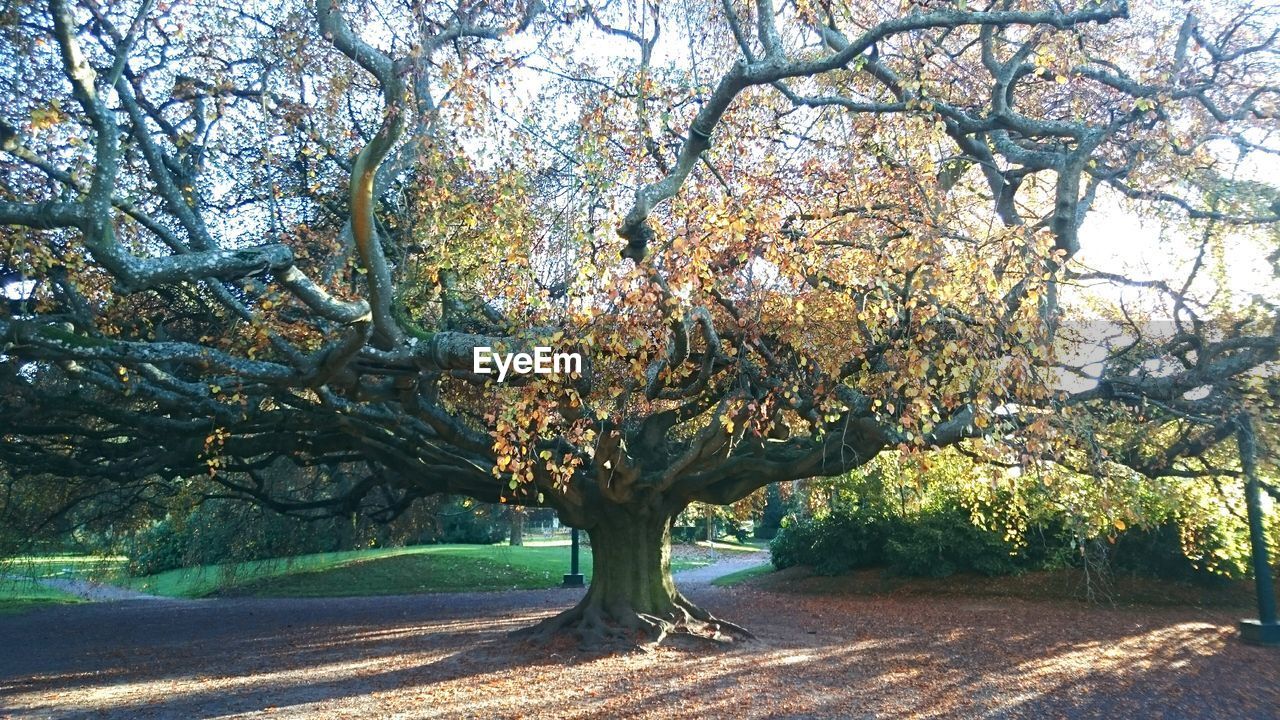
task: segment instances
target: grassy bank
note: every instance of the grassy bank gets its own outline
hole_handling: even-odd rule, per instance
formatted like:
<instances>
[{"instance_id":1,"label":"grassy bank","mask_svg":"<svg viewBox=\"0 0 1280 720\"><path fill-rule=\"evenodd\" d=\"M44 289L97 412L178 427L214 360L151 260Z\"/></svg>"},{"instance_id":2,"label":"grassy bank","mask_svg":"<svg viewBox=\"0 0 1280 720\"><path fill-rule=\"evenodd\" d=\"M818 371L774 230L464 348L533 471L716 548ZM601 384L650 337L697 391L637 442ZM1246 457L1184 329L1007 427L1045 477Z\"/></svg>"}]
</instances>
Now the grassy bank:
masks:
<instances>
[{"instance_id":1,"label":"grassy bank","mask_svg":"<svg viewBox=\"0 0 1280 720\"><path fill-rule=\"evenodd\" d=\"M174 570L146 577L127 579L127 586L149 593L174 597L201 597L215 594L296 597L380 595L423 592L488 591L552 587L559 584L568 566L567 546L513 547L504 545L436 545L404 548L317 554L284 559ZM590 552L584 548L581 563L590 577Z\"/></svg>"},{"instance_id":2,"label":"grassy bank","mask_svg":"<svg viewBox=\"0 0 1280 720\"><path fill-rule=\"evenodd\" d=\"M768 563L751 567L721 576L712 581L712 585L725 587L737 585L759 576L774 572L773 566Z\"/></svg>"},{"instance_id":3,"label":"grassy bank","mask_svg":"<svg viewBox=\"0 0 1280 720\"><path fill-rule=\"evenodd\" d=\"M127 575L127 558L62 555L21 557L0 561L0 573L13 578L63 578L90 579L161 596L195 598L215 595L293 597L383 595L428 592L491 591L546 588L559 585L569 568L569 546L563 541L533 541L522 547L503 545L436 545L347 551L177 569L146 576ZM755 547L720 543L676 547L672 563L674 572L705 565L736 551L755 551ZM27 579L23 585L23 602L53 602L69 598ZM591 574L591 551L585 545L581 550L581 568L589 581ZM17 608L17 590L7 596Z\"/></svg>"},{"instance_id":4,"label":"grassy bank","mask_svg":"<svg viewBox=\"0 0 1280 720\"><path fill-rule=\"evenodd\" d=\"M63 555L15 558L0 562L5 575L26 578L70 578L92 579L156 595L189 598L217 595L245 595L291 597L381 595L424 592L481 591L546 588L559 585L569 566L569 547L563 543L537 542L521 547L502 545L436 545L349 551L177 569L146 576L129 576L125 571L127 559ZM674 571L699 566L711 560L696 555L673 560ZM582 547L581 567L589 580L591 573L590 547ZM24 598L41 590L38 584L27 580Z\"/></svg>"},{"instance_id":5,"label":"grassy bank","mask_svg":"<svg viewBox=\"0 0 1280 720\"><path fill-rule=\"evenodd\" d=\"M32 579L13 577L0 578L0 615L16 614L40 607L51 605L80 602L78 598L69 594L47 588Z\"/></svg>"}]
</instances>

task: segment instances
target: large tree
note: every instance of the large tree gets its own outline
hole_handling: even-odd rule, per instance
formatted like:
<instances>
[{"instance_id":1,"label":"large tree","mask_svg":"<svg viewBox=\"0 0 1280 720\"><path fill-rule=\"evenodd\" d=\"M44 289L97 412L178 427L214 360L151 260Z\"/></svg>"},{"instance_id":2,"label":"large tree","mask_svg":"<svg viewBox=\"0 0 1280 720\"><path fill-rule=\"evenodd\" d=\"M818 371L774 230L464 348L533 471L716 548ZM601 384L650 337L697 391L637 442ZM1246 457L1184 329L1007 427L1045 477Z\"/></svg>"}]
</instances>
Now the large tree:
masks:
<instances>
[{"instance_id":1,"label":"large tree","mask_svg":"<svg viewBox=\"0 0 1280 720\"><path fill-rule=\"evenodd\" d=\"M43 483L66 506L118 489L190 484L297 513L364 510L388 517L433 492L553 508L592 539L595 579L581 604L543 625L593 638L740 633L679 595L669 575L669 523L689 502L732 503L772 482L848 472L887 448L930 448L995 438L1042 456L1071 406L1163 402L1262 373L1278 352L1273 294L1252 301L1227 324L1201 308L1178 342L1142 342L1102 363L1090 388L1066 385L1055 362L1063 283L1087 274L1073 263L1094 201L1105 196L1125 212L1178 215L1190 230L1213 224L1256 239L1278 219L1274 189L1229 178L1225 149L1273 157L1278 78L1274 11L1238 4L1088 2L683 3L265 3L9 1L1 14L0 259L16 301L0 319L3 472ZM527 348L540 344L584 353L582 372L507 379L474 373L475 347ZM1168 467L1205 448L1187 439L1166 444ZM281 462L301 466L312 483L279 482ZM1138 354L1178 362L1146 373ZM1091 282L1131 282L1094 271Z\"/></svg>"}]
</instances>

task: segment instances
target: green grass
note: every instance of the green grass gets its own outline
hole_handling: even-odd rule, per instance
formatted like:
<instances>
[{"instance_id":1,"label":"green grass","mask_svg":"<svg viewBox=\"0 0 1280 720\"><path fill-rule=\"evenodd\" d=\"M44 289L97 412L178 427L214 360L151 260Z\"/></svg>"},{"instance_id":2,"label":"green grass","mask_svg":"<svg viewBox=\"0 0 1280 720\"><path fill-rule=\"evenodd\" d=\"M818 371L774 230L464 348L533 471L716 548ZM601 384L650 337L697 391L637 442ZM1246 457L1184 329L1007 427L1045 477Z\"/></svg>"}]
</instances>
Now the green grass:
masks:
<instances>
[{"instance_id":1,"label":"green grass","mask_svg":"<svg viewBox=\"0 0 1280 720\"><path fill-rule=\"evenodd\" d=\"M712 585L719 586L732 586L743 582L751 578L766 574L774 571L773 565L767 563L762 565L756 566L733 572L712 580Z\"/></svg>"},{"instance_id":2,"label":"green grass","mask_svg":"<svg viewBox=\"0 0 1280 720\"><path fill-rule=\"evenodd\" d=\"M729 542L717 540L718 541L708 542L704 540L695 542L694 545L719 551L738 552L757 552L763 549L767 548L767 541L752 539L742 543Z\"/></svg>"},{"instance_id":3,"label":"green grass","mask_svg":"<svg viewBox=\"0 0 1280 720\"><path fill-rule=\"evenodd\" d=\"M62 578L91 579L108 581L120 577L124 572L127 558L122 556L76 555L65 554L41 556L21 556L0 559L0 575L18 576L30 578Z\"/></svg>"},{"instance_id":4,"label":"green grass","mask_svg":"<svg viewBox=\"0 0 1280 720\"><path fill-rule=\"evenodd\" d=\"M560 576L548 571L539 571L519 563L503 563L483 558L445 553L423 553L350 561L328 568L270 576L224 588L224 594L281 597L319 597L383 595L459 591L490 591L549 587L559 582Z\"/></svg>"},{"instance_id":5,"label":"green grass","mask_svg":"<svg viewBox=\"0 0 1280 720\"><path fill-rule=\"evenodd\" d=\"M7 577L0 580L0 615L8 615L20 613L39 607L55 604L80 602L79 598L63 592L47 588L31 579Z\"/></svg>"},{"instance_id":6,"label":"green grass","mask_svg":"<svg viewBox=\"0 0 1280 720\"><path fill-rule=\"evenodd\" d=\"M83 602L80 598L65 592L48 588L35 580L42 578L76 578L113 579L119 577L123 570L126 559L120 556L50 555L46 556L24 556L0 559L0 615L11 615L50 605Z\"/></svg>"},{"instance_id":7,"label":"green grass","mask_svg":"<svg viewBox=\"0 0 1280 720\"><path fill-rule=\"evenodd\" d=\"M543 544L515 548L505 545L435 545L316 554L289 558L173 570L149 576L123 579L118 584L148 593L171 597L202 597L219 594L300 597L378 595L426 592L479 591L544 588L559 585L569 566L569 547L565 544ZM580 566L589 581L591 574L591 549L583 547ZM673 561L673 571L696 566L697 561Z\"/></svg>"},{"instance_id":8,"label":"green grass","mask_svg":"<svg viewBox=\"0 0 1280 720\"><path fill-rule=\"evenodd\" d=\"M214 594L223 589L281 575L324 570L350 562L390 557L413 551L417 548L389 548L325 553L216 565L205 565L171 570L152 575L118 579L118 585L151 594L170 597L202 597Z\"/></svg>"},{"instance_id":9,"label":"green grass","mask_svg":"<svg viewBox=\"0 0 1280 720\"><path fill-rule=\"evenodd\" d=\"M156 595L187 598L217 595L243 595L297 597L379 595L427 592L478 591L545 588L559 585L569 568L569 547L566 541L536 541L520 548L503 545L438 545L347 551L172 570L144 577L125 576L125 557L35 556L0 561L1 573L29 578L52 577L89 578ZM708 564L704 558L680 558L672 561L673 572ZM589 581L591 574L591 551L583 546L580 565ZM716 550L741 550L745 547L716 543Z\"/></svg>"}]
</instances>

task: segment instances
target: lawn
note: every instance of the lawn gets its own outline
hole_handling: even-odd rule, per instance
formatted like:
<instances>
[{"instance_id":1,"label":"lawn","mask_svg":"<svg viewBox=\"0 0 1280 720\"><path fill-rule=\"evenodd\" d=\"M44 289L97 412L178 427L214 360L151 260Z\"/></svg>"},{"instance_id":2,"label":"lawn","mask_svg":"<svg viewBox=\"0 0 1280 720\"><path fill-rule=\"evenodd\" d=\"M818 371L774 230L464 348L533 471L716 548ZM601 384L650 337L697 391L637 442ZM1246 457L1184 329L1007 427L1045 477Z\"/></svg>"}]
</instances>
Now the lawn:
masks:
<instances>
[{"instance_id":1,"label":"lawn","mask_svg":"<svg viewBox=\"0 0 1280 720\"><path fill-rule=\"evenodd\" d=\"M569 546L563 541L534 541L520 548L506 545L436 545L358 550L178 569L147 576L127 576L125 569L128 558L66 555L21 557L0 561L0 574L25 578L63 578L92 579L151 594L170 597L204 597L214 595L245 595L291 597L383 595L426 592L481 591L546 588L558 585L569 568ZM752 550L743 546L700 543L696 546L678 546L671 565L675 571L702 566L713 561L714 551ZM42 588L35 583L22 580L24 602L50 602L71 597ZM581 550L581 567L589 582L591 574L591 551L585 545ZM18 597L15 589L6 597L16 605Z\"/></svg>"},{"instance_id":2,"label":"lawn","mask_svg":"<svg viewBox=\"0 0 1280 720\"><path fill-rule=\"evenodd\" d=\"M220 589L220 594L283 597L319 597L389 595L428 592L459 592L543 588L558 585L563 574L563 562L554 562L554 569L538 557L518 557L505 562L492 557L490 553L470 553L461 548L448 548L456 552L410 553L370 559L353 559L326 567L298 572L288 572L230 584Z\"/></svg>"},{"instance_id":3,"label":"lawn","mask_svg":"<svg viewBox=\"0 0 1280 720\"><path fill-rule=\"evenodd\" d=\"M80 602L78 598L69 594L47 588L27 578L13 577L0 577L0 615L14 614L45 605Z\"/></svg>"},{"instance_id":4,"label":"lawn","mask_svg":"<svg viewBox=\"0 0 1280 720\"><path fill-rule=\"evenodd\" d=\"M26 556L4 559L0 559L0 614L15 614L46 605L81 602L79 598L64 592L48 588L37 582L32 578L72 578L118 576L126 558L76 555L51 555L47 556Z\"/></svg>"},{"instance_id":5,"label":"lawn","mask_svg":"<svg viewBox=\"0 0 1280 720\"><path fill-rule=\"evenodd\" d=\"M0 575L19 576L27 578L67 578L104 580L119 577L123 572L128 559L123 556L79 555L61 554L52 555L22 556L0 559Z\"/></svg>"},{"instance_id":6,"label":"lawn","mask_svg":"<svg viewBox=\"0 0 1280 720\"><path fill-rule=\"evenodd\" d=\"M569 552L567 546L435 545L405 548L383 552L365 551L293 558L292 567L269 563L251 570L260 571L250 577L238 574L243 568L232 568L227 579L214 591L223 594L292 597L386 595L425 592L486 591L554 587L568 570ZM590 550L583 547L581 561L584 571L590 578ZM177 594L191 596L190 591L179 588ZM177 585L181 585L182 571L178 572Z\"/></svg>"},{"instance_id":7,"label":"lawn","mask_svg":"<svg viewBox=\"0 0 1280 720\"><path fill-rule=\"evenodd\" d=\"M770 564L764 564L751 567L721 576L711 581L711 584L717 586L731 586L739 584L752 578L774 572L774 567Z\"/></svg>"},{"instance_id":8,"label":"lawn","mask_svg":"<svg viewBox=\"0 0 1280 720\"><path fill-rule=\"evenodd\" d=\"M171 597L203 597L217 594L298 597L381 595L424 592L479 591L546 588L558 585L569 568L569 547L564 544L542 544L519 547L503 545L435 545L316 554L287 558L173 570L149 576L119 579L120 585L152 594ZM674 571L707 564L702 558L676 559L672 562ZM591 575L591 549L582 547L581 567L589 582Z\"/></svg>"}]
</instances>

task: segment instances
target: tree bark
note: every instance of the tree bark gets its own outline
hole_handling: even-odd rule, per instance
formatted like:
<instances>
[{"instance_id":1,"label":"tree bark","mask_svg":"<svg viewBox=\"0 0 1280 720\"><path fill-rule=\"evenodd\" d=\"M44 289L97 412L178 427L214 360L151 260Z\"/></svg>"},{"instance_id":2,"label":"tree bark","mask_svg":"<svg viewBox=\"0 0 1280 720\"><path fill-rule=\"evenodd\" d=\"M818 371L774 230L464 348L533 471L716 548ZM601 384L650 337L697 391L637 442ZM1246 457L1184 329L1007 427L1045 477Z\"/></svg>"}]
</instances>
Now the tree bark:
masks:
<instances>
[{"instance_id":1,"label":"tree bark","mask_svg":"<svg viewBox=\"0 0 1280 720\"><path fill-rule=\"evenodd\" d=\"M752 638L751 634L737 625L717 619L688 600L676 589L670 570L670 528L672 515L647 515L612 507L598 523L586 529L591 541L593 569L590 587L578 605L520 633L537 639L571 632L587 646L625 644L646 648L654 647L670 634L686 635L722 642Z\"/></svg>"},{"instance_id":2,"label":"tree bark","mask_svg":"<svg viewBox=\"0 0 1280 720\"><path fill-rule=\"evenodd\" d=\"M634 612L658 616L670 612L676 604L677 595L670 571L670 526L667 518L639 518L622 515L587 531L591 541L593 564L593 577L586 601L619 616Z\"/></svg>"},{"instance_id":3,"label":"tree bark","mask_svg":"<svg viewBox=\"0 0 1280 720\"><path fill-rule=\"evenodd\" d=\"M524 527L527 511L523 508L512 507L510 510L510 546L523 546L523 535Z\"/></svg>"}]
</instances>

